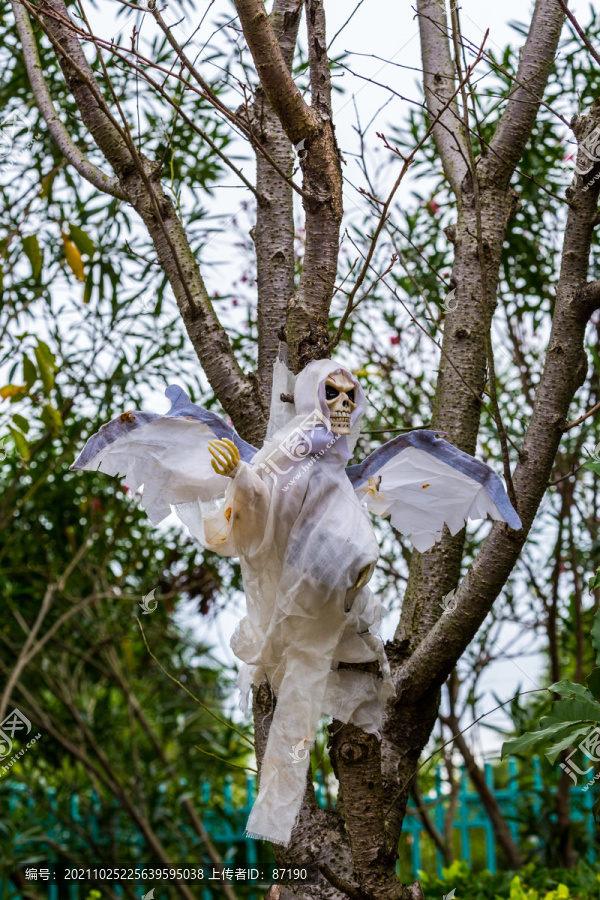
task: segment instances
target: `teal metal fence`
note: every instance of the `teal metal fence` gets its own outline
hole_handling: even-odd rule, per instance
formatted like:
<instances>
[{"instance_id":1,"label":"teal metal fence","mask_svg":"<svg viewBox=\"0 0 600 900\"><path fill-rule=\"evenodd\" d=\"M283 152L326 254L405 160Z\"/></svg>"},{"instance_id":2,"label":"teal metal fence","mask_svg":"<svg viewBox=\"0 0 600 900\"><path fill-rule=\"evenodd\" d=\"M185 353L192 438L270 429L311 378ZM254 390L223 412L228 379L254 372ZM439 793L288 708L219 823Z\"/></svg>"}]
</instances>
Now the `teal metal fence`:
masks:
<instances>
[{"instance_id":1,"label":"teal metal fence","mask_svg":"<svg viewBox=\"0 0 600 900\"><path fill-rule=\"evenodd\" d=\"M97 797L86 798L85 813L81 812L80 798L75 794L70 798L69 821L65 821L65 810L59 816L54 790L48 790L45 813L37 809L26 785L14 783L0 794L0 819L17 817L22 821L24 812L43 826L47 841L38 841L37 852L47 853L48 863L65 865L78 858L81 851L87 856L91 845L97 847L100 866L114 847L127 847L129 857L140 861L135 865L152 865L142 836L120 812L115 812L110 829L106 829L106 810L102 827L101 812ZM216 803L212 786L206 783L201 786L198 808L202 811L202 820L226 866L236 865L251 869L271 862L270 849L244 836L244 827L256 792L253 777L247 777L241 793L244 802L234 802L234 782L227 778ZM485 763L485 780L493 793L515 839L519 840L519 811L529 802L536 816L551 791L543 782L540 761L534 758L532 769L525 778L515 759L510 758L500 788L494 782L499 770L489 762ZM483 836L484 867L494 874L498 866L497 851L493 827L464 770L460 773L458 801L453 829L459 838L459 857L469 864L473 862L473 836L476 832L480 857ZM413 803L409 801L402 839L405 858L401 876L414 876L423 868L423 845L425 829ZM582 827L587 839L587 859L593 863L597 855L596 830L592 810L594 799L591 791L584 792L581 786L573 786L571 794L572 819ZM444 817L449 798L444 786L441 769L437 767L434 778L434 787L423 800L427 813L439 831L443 833ZM211 867L199 838L190 828L182 825L180 830L185 839L186 858L194 852L200 866ZM70 884L66 892L55 884L47 883L47 900L81 900L85 895L77 884ZM0 878L0 900L19 900L14 888ZM318 802L325 808L330 800L318 771L316 789ZM204 900L212 900L219 895L218 888L198 885L198 895ZM257 900L262 894L247 884L244 894L250 900ZM57 854L56 847L67 847L72 860ZM439 873L443 864L441 854L435 850L435 865ZM113 888L117 896L122 896L122 889L116 883ZM112 862L121 864L124 860L114 857ZM236 794L240 798L240 785L237 781ZM427 855L431 866L431 844ZM180 786L186 788L185 779L181 779ZM36 881L38 893L42 884ZM167 792L168 786L164 785L160 789Z\"/></svg>"},{"instance_id":2,"label":"teal metal fence","mask_svg":"<svg viewBox=\"0 0 600 900\"><path fill-rule=\"evenodd\" d=\"M538 816L541 812L544 794L547 798L555 792L543 781L540 759L532 759L532 770L529 778L530 788L523 788L524 778L516 759L511 757L508 761L508 774L505 787L501 788L495 785L495 775L499 770L489 761L485 762L484 769L486 783L495 797L515 841L519 842L519 821L526 803L531 803L534 815ZM464 768L460 773L458 802L453 830L459 835L459 858L473 864L472 838L474 831L483 836L484 865L493 875L498 869L497 848L492 823L478 795L474 790ZM592 810L594 798L592 791L584 791L583 785L573 785L571 789L571 817L573 822L583 825L587 839L586 855L589 862L595 862L598 852L597 830ZM414 804L409 802L408 811L403 830L403 839L409 846L412 876L423 869L422 839L425 829L417 815ZM444 792L440 767L435 770L435 785L432 796L425 799L423 803L431 819L439 831L443 832L445 811L449 798ZM442 855L437 850L435 856L437 873L441 874L443 863Z\"/></svg>"}]
</instances>

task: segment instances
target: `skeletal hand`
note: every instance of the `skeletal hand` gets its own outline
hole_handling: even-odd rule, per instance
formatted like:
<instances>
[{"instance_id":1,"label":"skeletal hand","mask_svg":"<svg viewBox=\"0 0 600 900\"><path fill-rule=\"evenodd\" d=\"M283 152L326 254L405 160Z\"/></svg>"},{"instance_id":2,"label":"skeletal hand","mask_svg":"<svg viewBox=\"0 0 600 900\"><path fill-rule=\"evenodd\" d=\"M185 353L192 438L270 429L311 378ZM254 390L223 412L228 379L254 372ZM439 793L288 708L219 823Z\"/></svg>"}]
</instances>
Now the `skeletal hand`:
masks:
<instances>
[{"instance_id":1,"label":"skeletal hand","mask_svg":"<svg viewBox=\"0 0 600 900\"><path fill-rule=\"evenodd\" d=\"M368 564L362 568L359 573L356 581L350 590L356 591L363 587L366 582L367 582L370 571L370 565Z\"/></svg>"},{"instance_id":2,"label":"skeletal hand","mask_svg":"<svg viewBox=\"0 0 600 900\"><path fill-rule=\"evenodd\" d=\"M212 466L216 473L222 475L231 477L240 460L240 455L234 443L230 440L226 438L222 440L214 440L208 442L209 451L212 457Z\"/></svg>"}]
</instances>

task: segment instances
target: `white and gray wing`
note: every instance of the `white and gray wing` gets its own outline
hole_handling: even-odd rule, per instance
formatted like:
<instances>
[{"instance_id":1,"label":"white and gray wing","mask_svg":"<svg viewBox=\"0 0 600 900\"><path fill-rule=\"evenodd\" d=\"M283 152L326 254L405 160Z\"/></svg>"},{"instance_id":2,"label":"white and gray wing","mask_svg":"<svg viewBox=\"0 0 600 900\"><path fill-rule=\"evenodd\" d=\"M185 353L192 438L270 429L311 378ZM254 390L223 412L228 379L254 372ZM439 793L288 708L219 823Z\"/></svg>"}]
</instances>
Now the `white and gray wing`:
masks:
<instances>
[{"instance_id":1,"label":"white and gray wing","mask_svg":"<svg viewBox=\"0 0 600 900\"><path fill-rule=\"evenodd\" d=\"M428 431L416 431L395 438L376 450L360 464L348 467L346 471L358 497L374 513L390 516L392 525L409 538L417 550L424 552L440 540L445 524L453 536L462 529L468 519L483 519L487 517L506 522L512 529L519 530L522 524L507 495L500 477L488 466Z\"/></svg>"},{"instance_id":2,"label":"white and gray wing","mask_svg":"<svg viewBox=\"0 0 600 900\"><path fill-rule=\"evenodd\" d=\"M133 492L144 486L141 504L154 524L158 524L171 513L171 505L188 503L195 500L210 501L224 493L231 479L217 474L212 468L208 442L216 438L228 438L234 442L243 460L249 462L256 452L256 448L246 442L218 415L193 404L183 389L176 385L171 385L164 391L171 404L171 409L164 415L136 411L126 412L101 427L99 431L89 438L81 453L70 468L98 471L122 478L125 485Z\"/></svg>"}]
</instances>

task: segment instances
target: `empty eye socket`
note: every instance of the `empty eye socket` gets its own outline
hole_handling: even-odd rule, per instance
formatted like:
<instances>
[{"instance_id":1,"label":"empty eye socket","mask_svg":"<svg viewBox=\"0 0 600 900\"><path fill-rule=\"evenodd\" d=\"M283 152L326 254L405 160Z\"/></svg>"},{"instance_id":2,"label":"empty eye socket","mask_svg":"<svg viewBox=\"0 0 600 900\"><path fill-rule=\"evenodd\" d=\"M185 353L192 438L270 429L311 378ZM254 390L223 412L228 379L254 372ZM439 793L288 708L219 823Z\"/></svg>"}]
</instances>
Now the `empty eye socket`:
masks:
<instances>
[{"instance_id":1,"label":"empty eye socket","mask_svg":"<svg viewBox=\"0 0 600 900\"><path fill-rule=\"evenodd\" d=\"M355 389L353 389L349 391L348 390L347 395L349 400L353 403L355 402Z\"/></svg>"},{"instance_id":2,"label":"empty eye socket","mask_svg":"<svg viewBox=\"0 0 600 900\"><path fill-rule=\"evenodd\" d=\"M332 386L326 384L325 391L325 395L327 400L332 400L336 398L339 394L339 390Z\"/></svg>"}]
</instances>

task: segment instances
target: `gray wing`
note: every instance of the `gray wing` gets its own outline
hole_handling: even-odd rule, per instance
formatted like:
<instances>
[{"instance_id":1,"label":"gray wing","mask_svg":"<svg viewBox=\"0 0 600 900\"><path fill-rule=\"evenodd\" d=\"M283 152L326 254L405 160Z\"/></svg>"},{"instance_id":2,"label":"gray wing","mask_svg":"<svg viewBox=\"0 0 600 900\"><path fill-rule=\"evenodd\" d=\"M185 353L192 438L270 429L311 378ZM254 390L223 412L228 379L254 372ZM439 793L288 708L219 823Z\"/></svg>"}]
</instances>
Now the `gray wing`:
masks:
<instances>
[{"instance_id":1,"label":"gray wing","mask_svg":"<svg viewBox=\"0 0 600 900\"><path fill-rule=\"evenodd\" d=\"M516 531L522 527L519 517L512 506L500 478L490 467L438 437L431 431L416 431L395 438L376 450L360 464L348 467L346 471L358 497L372 512L390 516L392 524L403 534L409 537L416 548L422 552L431 548L440 538L445 524L453 535L459 532L468 519L492 518L506 523Z\"/></svg>"},{"instance_id":2,"label":"gray wing","mask_svg":"<svg viewBox=\"0 0 600 900\"><path fill-rule=\"evenodd\" d=\"M171 409L164 415L135 411L125 413L102 426L98 432L90 437L78 457L70 468L100 471L110 475L122 477L126 486L133 492L144 486L141 504L155 525L171 512L171 505L187 503L195 500L210 501L224 493L230 479L217 474L212 468L208 440L228 438L236 445L243 461L250 462L257 449L241 439L237 432L218 415L192 403L185 391L177 385L170 385L164 393L171 402Z\"/></svg>"}]
</instances>

